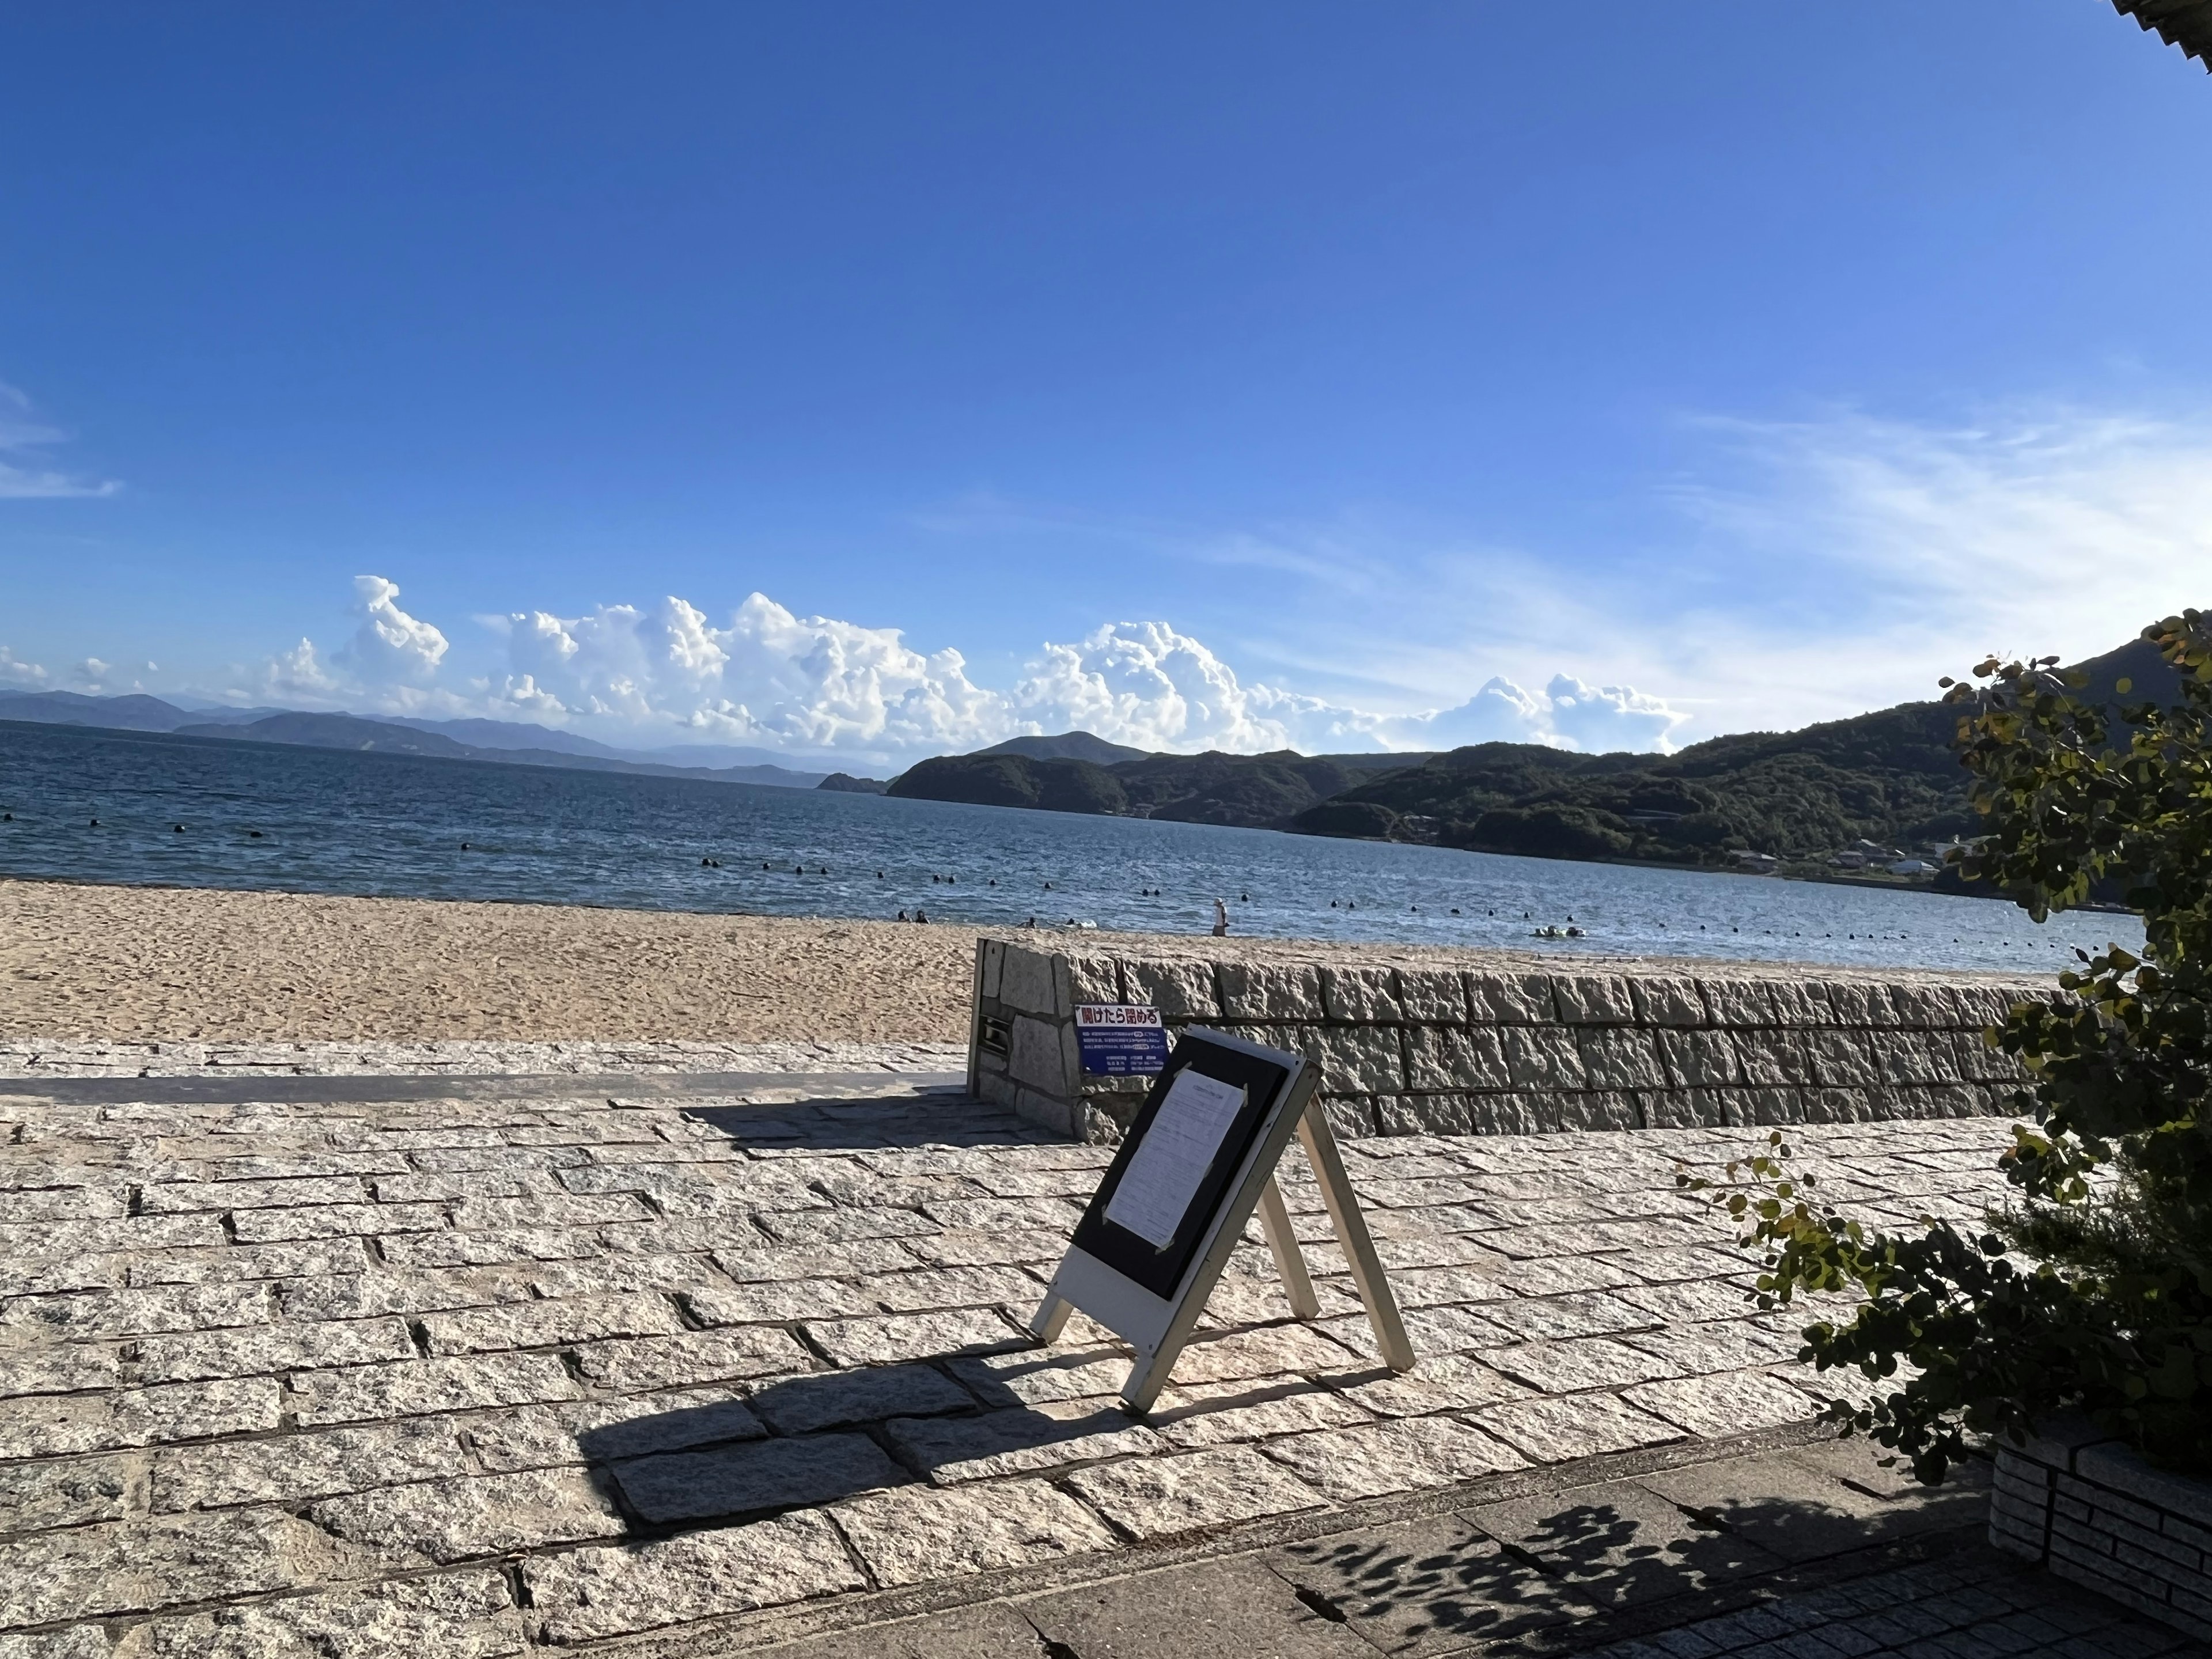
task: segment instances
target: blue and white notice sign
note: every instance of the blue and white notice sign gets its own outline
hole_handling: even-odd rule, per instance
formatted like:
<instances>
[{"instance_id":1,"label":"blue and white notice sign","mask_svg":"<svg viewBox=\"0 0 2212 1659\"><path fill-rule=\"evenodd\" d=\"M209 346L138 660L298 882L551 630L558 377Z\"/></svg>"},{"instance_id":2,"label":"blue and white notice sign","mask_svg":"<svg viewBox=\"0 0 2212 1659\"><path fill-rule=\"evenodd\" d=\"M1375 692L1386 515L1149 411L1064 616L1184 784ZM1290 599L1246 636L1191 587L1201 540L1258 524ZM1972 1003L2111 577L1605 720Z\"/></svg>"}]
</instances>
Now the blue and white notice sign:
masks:
<instances>
[{"instance_id":1,"label":"blue and white notice sign","mask_svg":"<svg viewBox=\"0 0 2212 1659\"><path fill-rule=\"evenodd\" d=\"M1168 1058L1167 1036L1159 1010L1148 1005L1077 1005L1075 1013L1081 1070L1092 1075L1121 1076L1158 1073L1164 1069Z\"/></svg>"}]
</instances>

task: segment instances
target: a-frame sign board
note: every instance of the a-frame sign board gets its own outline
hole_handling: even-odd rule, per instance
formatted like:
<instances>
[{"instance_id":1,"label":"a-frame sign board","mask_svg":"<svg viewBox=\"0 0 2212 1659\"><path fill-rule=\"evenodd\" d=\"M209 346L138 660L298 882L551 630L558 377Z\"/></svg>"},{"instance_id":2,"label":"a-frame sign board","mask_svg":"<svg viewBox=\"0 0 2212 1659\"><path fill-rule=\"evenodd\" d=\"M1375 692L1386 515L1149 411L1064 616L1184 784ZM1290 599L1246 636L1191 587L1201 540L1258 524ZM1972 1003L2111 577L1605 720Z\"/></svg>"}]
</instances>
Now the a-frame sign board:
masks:
<instances>
[{"instance_id":1,"label":"a-frame sign board","mask_svg":"<svg viewBox=\"0 0 2212 1659\"><path fill-rule=\"evenodd\" d=\"M1294 1132L1303 1143L1385 1362L1396 1372L1413 1369L1414 1357L1325 1115L1316 1100L1319 1071L1298 1054L1255 1045L1224 1033L1192 1027L1184 1033L1132 1124L1081 1221L1030 1328L1042 1342L1054 1341L1077 1308L1130 1341L1139 1352L1121 1396L1137 1411L1148 1410L1157 1399L1255 1208L1294 1313L1302 1319L1318 1316L1319 1305L1273 1173Z\"/></svg>"}]
</instances>

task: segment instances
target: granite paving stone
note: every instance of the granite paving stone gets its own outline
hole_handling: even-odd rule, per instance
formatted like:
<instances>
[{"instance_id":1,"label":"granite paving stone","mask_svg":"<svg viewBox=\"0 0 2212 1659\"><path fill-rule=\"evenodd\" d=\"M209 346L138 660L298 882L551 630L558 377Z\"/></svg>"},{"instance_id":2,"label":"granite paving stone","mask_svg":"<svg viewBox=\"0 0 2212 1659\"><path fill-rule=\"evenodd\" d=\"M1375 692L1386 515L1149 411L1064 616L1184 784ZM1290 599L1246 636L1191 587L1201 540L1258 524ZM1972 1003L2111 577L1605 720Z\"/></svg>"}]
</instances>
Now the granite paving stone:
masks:
<instances>
[{"instance_id":1,"label":"granite paving stone","mask_svg":"<svg viewBox=\"0 0 2212 1659\"><path fill-rule=\"evenodd\" d=\"M274 1286L281 1316L300 1321L358 1319L387 1314L408 1315L526 1300L530 1297L526 1279L518 1273L482 1270L378 1272L281 1280Z\"/></svg>"},{"instance_id":2,"label":"granite paving stone","mask_svg":"<svg viewBox=\"0 0 2212 1659\"><path fill-rule=\"evenodd\" d=\"M1046 1402L986 1413L979 1416L891 1419L884 1427L887 1441L908 1467L940 1486L1028 1474L1072 1464L1162 1450L1165 1443L1158 1434L1111 1404L1086 1401Z\"/></svg>"},{"instance_id":3,"label":"granite paving stone","mask_svg":"<svg viewBox=\"0 0 2212 1659\"><path fill-rule=\"evenodd\" d=\"M1543 1393L1559 1394L1645 1382L1671 1375L1674 1369L1666 1360L1607 1338L1586 1338L1574 1340L1528 1342L1485 1351L1483 1362L1510 1377Z\"/></svg>"},{"instance_id":4,"label":"granite paving stone","mask_svg":"<svg viewBox=\"0 0 2212 1659\"><path fill-rule=\"evenodd\" d=\"M713 1263L724 1276L740 1285L776 1284L810 1279L836 1280L906 1270L918 1264L915 1252L939 1241L926 1237L909 1244L890 1239L860 1239L814 1247L787 1247L763 1243L743 1247L724 1238L710 1248Z\"/></svg>"},{"instance_id":5,"label":"granite paving stone","mask_svg":"<svg viewBox=\"0 0 2212 1659\"><path fill-rule=\"evenodd\" d=\"M244 1378L125 1389L114 1395L114 1423L122 1444L141 1444L272 1430L279 1426L284 1401L276 1378Z\"/></svg>"},{"instance_id":6,"label":"granite paving stone","mask_svg":"<svg viewBox=\"0 0 2212 1659\"><path fill-rule=\"evenodd\" d=\"M1307 1375L1340 1375L1359 1368L1356 1356L1309 1326L1283 1324L1196 1340L1186 1348L1175 1366L1173 1380L1187 1385L1237 1381L1291 1373Z\"/></svg>"},{"instance_id":7,"label":"granite paving stone","mask_svg":"<svg viewBox=\"0 0 2212 1659\"><path fill-rule=\"evenodd\" d=\"M1370 1426L1299 1435L1267 1442L1263 1451L1332 1498L1348 1503L1387 1493L1451 1485L1485 1474L1527 1467L1528 1461L1499 1440L1449 1416L1402 1418Z\"/></svg>"},{"instance_id":8,"label":"granite paving stone","mask_svg":"<svg viewBox=\"0 0 2212 1659\"><path fill-rule=\"evenodd\" d=\"M1033 1340L986 1308L870 1319L808 1321L804 1327L809 1339L840 1366L890 1364L951 1355L986 1353L1028 1346Z\"/></svg>"},{"instance_id":9,"label":"granite paving stone","mask_svg":"<svg viewBox=\"0 0 2212 1659\"><path fill-rule=\"evenodd\" d=\"M942 1269L927 1269L872 1277L862 1281L862 1288L884 1308L896 1314L1012 1304L1021 1307L1025 1315L1042 1294L1043 1282L1016 1266L970 1266Z\"/></svg>"},{"instance_id":10,"label":"granite paving stone","mask_svg":"<svg viewBox=\"0 0 2212 1659\"><path fill-rule=\"evenodd\" d=\"M1353 1380L1334 1380L1331 1385L1364 1409L1385 1417L1422 1416L1442 1411L1465 1410L1531 1396L1532 1390L1475 1359L1459 1355L1421 1356L1414 1371L1400 1376L1377 1367Z\"/></svg>"},{"instance_id":11,"label":"granite paving stone","mask_svg":"<svg viewBox=\"0 0 2212 1659\"><path fill-rule=\"evenodd\" d=\"M647 1293L622 1296L553 1297L426 1316L420 1323L434 1355L479 1353L619 1338L672 1334L686 1328L665 1297Z\"/></svg>"},{"instance_id":12,"label":"granite paving stone","mask_svg":"<svg viewBox=\"0 0 2212 1659\"><path fill-rule=\"evenodd\" d=\"M830 1513L878 1584L893 1587L1034 1564L1072 1554L1113 1548L1117 1541L1112 1530L1081 1504L1042 1480L1013 1480L980 1487L907 1486L871 1494L838 1505Z\"/></svg>"},{"instance_id":13,"label":"granite paving stone","mask_svg":"<svg viewBox=\"0 0 2212 1659\"><path fill-rule=\"evenodd\" d=\"M684 1292L685 1304L701 1323L711 1327L765 1323L791 1323L802 1320L878 1314L884 1310L879 1299L854 1280L835 1279L802 1279L794 1280L750 1283L736 1285L706 1284L688 1286Z\"/></svg>"},{"instance_id":14,"label":"granite paving stone","mask_svg":"<svg viewBox=\"0 0 2212 1659\"><path fill-rule=\"evenodd\" d=\"M42 1346L24 1346L0 1350L0 1397L97 1390L117 1386L121 1382L121 1353L120 1347L79 1342Z\"/></svg>"},{"instance_id":15,"label":"granite paving stone","mask_svg":"<svg viewBox=\"0 0 2212 1659\"><path fill-rule=\"evenodd\" d=\"M738 1388L725 1387L666 1391L614 1400L592 1400L564 1406L527 1407L474 1414L461 1421L465 1440L478 1462L488 1473L579 1466L737 1439L761 1437L768 1432Z\"/></svg>"},{"instance_id":16,"label":"granite paving stone","mask_svg":"<svg viewBox=\"0 0 2212 1659\"><path fill-rule=\"evenodd\" d=\"M152 1611L197 1602L299 1588L348 1571L343 1548L316 1526L280 1510L258 1509L199 1516L131 1520L29 1534L9 1540L6 1571L0 1574L0 1629Z\"/></svg>"},{"instance_id":17,"label":"granite paving stone","mask_svg":"<svg viewBox=\"0 0 2212 1659\"><path fill-rule=\"evenodd\" d=\"M1073 1346L954 1358L947 1367L984 1405L1002 1407L1116 1395L1127 1380L1132 1362L1128 1350L1117 1345L1084 1347Z\"/></svg>"},{"instance_id":18,"label":"granite paving stone","mask_svg":"<svg viewBox=\"0 0 2212 1659\"><path fill-rule=\"evenodd\" d=\"M1554 1462L1659 1443L1681 1437L1681 1431L1674 1425L1629 1407L1610 1395L1600 1393L1534 1398L1491 1407L1475 1414L1474 1421L1538 1463Z\"/></svg>"},{"instance_id":19,"label":"granite paving stone","mask_svg":"<svg viewBox=\"0 0 2212 1659\"><path fill-rule=\"evenodd\" d=\"M434 1231L445 1227L449 1221L447 1206L432 1203L360 1204L325 1205L293 1208L238 1211L231 1218L231 1230L240 1243L251 1243Z\"/></svg>"},{"instance_id":20,"label":"granite paving stone","mask_svg":"<svg viewBox=\"0 0 2212 1659\"><path fill-rule=\"evenodd\" d=\"M1703 1437L1717 1437L1808 1419L1817 1414L1819 1405L1805 1392L1760 1370L1747 1370L1649 1382L1624 1389L1622 1397L1639 1409Z\"/></svg>"},{"instance_id":21,"label":"granite paving stone","mask_svg":"<svg viewBox=\"0 0 2212 1659\"><path fill-rule=\"evenodd\" d=\"M321 1595L284 1598L207 1613L158 1619L131 1627L112 1650L115 1659L286 1659L295 1655L323 1659L379 1659L402 1654L439 1659L511 1659L527 1651L527 1632L501 1573L476 1570L374 1584Z\"/></svg>"},{"instance_id":22,"label":"granite paving stone","mask_svg":"<svg viewBox=\"0 0 2212 1659\"><path fill-rule=\"evenodd\" d=\"M902 1248L925 1264L945 1267L1033 1263L1054 1265L1066 1251L1073 1224L1068 1230L1018 1229L999 1231L950 1231L903 1240Z\"/></svg>"},{"instance_id":23,"label":"granite paving stone","mask_svg":"<svg viewBox=\"0 0 2212 1659\"><path fill-rule=\"evenodd\" d=\"M970 1409L976 1402L973 1395L930 1364L908 1364L811 1374L749 1384L751 1408L780 1434L800 1434L837 1425Z\"/></svg>"},{"instance_id":24,"label":"granite paving stone","mask_svg":"<svg viewBox=\"0 0 2212 1659\"><path fill-rule=\"evenodd\" d=\"M1075 1471L1063 1483L1128 1536L1142 1540L1179 1535L1200 1528L1318 1507L1325 1501L1321 1493L1250 1447L1237 1446L1109 1463Z\"/></svg>"},{"instance_id":25,"label":"granite paving stone","mask_svg":"<svg viewBox=\"0 0 2212 1659\"><path fill-rule=\"evenodd\" d=\"M611 1472L630 1506L648 1522L662 1524L825 1503L908 1479L868 1437L854 1433L826 1433L787 1439L774 1438L700 1451L669 1453L616 1463Z\"/></svg>"},{"instance_id":26,"label":"granite paving stone","mask_svg":"<svg viewBox=\"0 0 2212 1659\"><path fill-rule=\"evenodd\" d=\"M580 1345L572 1351L582 1376L602 1386L621 1390L686 1385L793 1372L809 1368L812 1357L787 1332L778 1328L743 1327L708 1332L688 1332L678 1336L613 1340Z\"/></svg>"},{"instance_id":27,"label":"granite paving stone","mask_svg":"<svg viewBox=\"0 0 2212 1659\"><path fill-rule=\"evenodd\" d=\"M148 1463L143 1456L102 1456L29 1463L0 1463L0 1534L119 1519L129 1510L143 1508Z\"/></svg>"},{"instance_id":28,"label":"granite paving stone","mask_svg":"<svg viewBox=\"0 0 2212 1659\"><path fill-rule=\"evenodd\" d=\"M291 1378L290 1408L302 1425L332 1425L572 1399L582 1393L576 1381L556 1354L512 1354L453 1358L431 1358L298 1374Z\"/></svg>"},{"instance_id":29,"label":"granite paving stone","mask_svg":"<svg viewBox=\"0 0 2212 1659\"><path fill-rule=\"evenodd\" d=\"M309 1519L332 1535L370 1548L401 1564L419 1559L444 1565L471 1558L611 1536L625 1529L622 1516L601 1487L580 1471L554 1470L487 1475L388 1487L313 1503L307 1510Z\"/></svg>"},{"instance_id":30,"label":"granite paving stone","mask_svg":"<svg viewBox=\"0 0 2212 1659\"><path fill-rule=\"evenodd\" d=\"M138 1346L140 1379L147 1383L165 1383L243 1376L411 1358L417 1352L405 1324L395 1317L372 1320L276 1325L145 1338Z\"/></svg>"},{"instance_id":31,"label":"granite paving stone","mask_svg":"<svg viewBox=\"0 0 2212 1659\"><path fill-rule=\"evenodd\" d=\"M1168 1443L1181 1449L1193 1449L1372 1423L1370 1413L1343 1395L1297 1376L1267 1378L1192 1387L1172 1385L1164 1390L1146 1419Z\"/></svg>"},{"instance_id":32,"label":"granite paving stone","mask_svg":"<svg viewBox=\"0 0 2212 1659\"><path fill-rule=\"evenodd\" d=\"M589 1548L528 1559L521 1571L537 1619L547 1640L565 1646L864 1588L866 1582L830 1522L817 1511L805 1511L742 1526L693 1533L659 1542Z\"/></svg>"},{"instance_id":33,"label":"granite paving stone","mask_svg":"<svg viewBox=\"0 0 2212 1659\"><path fill-rule=\"evenodd\" d=\"M374 1487L466 1474L467 1469L454 1424L447 1419L427 1417L361 1427L289 1434L269 1439L165 1448L153 1462L151 1504L157 1513L252 1504L286 1504Z\"/></svg>"}]
</instances>

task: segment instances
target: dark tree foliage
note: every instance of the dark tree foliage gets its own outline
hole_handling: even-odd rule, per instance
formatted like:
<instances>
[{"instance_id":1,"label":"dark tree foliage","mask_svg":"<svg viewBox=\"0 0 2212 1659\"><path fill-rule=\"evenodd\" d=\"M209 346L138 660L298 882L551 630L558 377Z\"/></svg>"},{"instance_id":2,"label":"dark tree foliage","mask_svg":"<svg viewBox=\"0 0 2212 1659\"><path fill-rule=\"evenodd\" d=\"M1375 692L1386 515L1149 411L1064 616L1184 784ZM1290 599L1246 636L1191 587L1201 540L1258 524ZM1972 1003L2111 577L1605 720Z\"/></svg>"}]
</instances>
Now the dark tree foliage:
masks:
<instances>
[{"instance_id":1,"label":"dark tree foliage","mask_svg":"<svg viewBox=\"0 0 2212 1659\"><path fill-rule=\"evenodd\" d=\"M2170 1467L2212 1473L2212 1128L2204 1109L2212 1085L2212 617L2192 610L2145 630L2179 681L2175 701L2132 702L2127 678L2104 690L2045 660L1984 664L1947 696L1986 839L1968 860L1969 874L1994 884L2039 921L2116 882L2144 919L2147 943L2140 958L2114 945L2059 976L2059 998L2018 1004L1989 1040L2023 1058L2036 1082L2016 1103L2034 1118L2002 1160L2016 1196L1978 1236L1933 1220L1917 1236L1875 1232L1815 1202L1809 1179L1792 1179L1784 1137L1729 1172L1748 1184L1714 1194L1767 1251L1759 1304L1791 1305L1800 1292L1855 1291L1864 1297L1855 1317L1808 1326L1803 1358L1900 1383L1889 1393L1834 1415L1909 1457L1922 1480L1938 1480L1974 1434L2021 1435L2057 1412L2077 1408Z\"/></svg>"},{"instance_id":2,"label":"dark tree foliage","mask_svg":"<svg viewBox=\"0 0 2212 1659\"><path fill-rule=\"evenodd\" d=\"M1091 763L1070 759L1036 760L1014 754L940 757L920 763L893 781L885 792L893 796L1089 814L1121 813L1128 809L1127 797L1112 771Z\"/></svg>"}]
</instances>

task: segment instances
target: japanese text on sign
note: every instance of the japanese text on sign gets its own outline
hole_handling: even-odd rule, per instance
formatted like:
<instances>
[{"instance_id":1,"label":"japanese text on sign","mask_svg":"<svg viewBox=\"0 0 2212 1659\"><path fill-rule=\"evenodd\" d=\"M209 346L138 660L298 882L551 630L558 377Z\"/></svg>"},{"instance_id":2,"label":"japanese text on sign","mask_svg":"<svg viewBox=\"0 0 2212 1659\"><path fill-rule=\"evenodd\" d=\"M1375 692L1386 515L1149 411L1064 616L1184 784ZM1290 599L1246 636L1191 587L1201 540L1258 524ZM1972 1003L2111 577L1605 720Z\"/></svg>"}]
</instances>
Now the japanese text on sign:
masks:
<instances>
[{"instance_id":1,"label":"japanese text on sign","mask_svg":"<svg viewBox=\"0 0 2212 1659\"><path fill-rule=\"evenodd\" d=\"M1081 1070L1094 1076L1152 1075L1164 1069L1168 1054L1165 1028L1158 1008L1144 1005L1077 1005L1075 1013Z\"/></svg>"}]
</instances>

